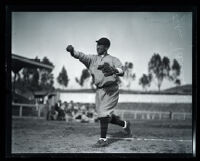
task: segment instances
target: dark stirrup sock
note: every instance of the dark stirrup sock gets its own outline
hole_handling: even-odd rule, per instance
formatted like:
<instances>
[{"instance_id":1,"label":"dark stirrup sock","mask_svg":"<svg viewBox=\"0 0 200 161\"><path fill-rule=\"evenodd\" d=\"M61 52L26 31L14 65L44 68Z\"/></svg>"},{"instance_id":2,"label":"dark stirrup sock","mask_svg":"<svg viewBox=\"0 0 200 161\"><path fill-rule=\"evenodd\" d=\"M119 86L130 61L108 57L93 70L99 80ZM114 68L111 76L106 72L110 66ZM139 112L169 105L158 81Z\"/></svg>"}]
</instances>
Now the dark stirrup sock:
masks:
<instances>
[{"instance_id":1,"label":"dark stirrup sock","mask_svg":"<svg viewBox=\"0 0 200 161\"><path fill-rule=\"evenodd\" d=\"M109 117L103 117L99 119L100 121L101 134L101 138L106 138L108 128L108 124L110 119Z\"/></svg>"},{"instance_id":2,"label":"dark stirrup sock","mask_svg":"<svg viewBox=\"0 0 200 161\"><path fill-rule=\"evenodd\" d=\"M125 121L123 121L119 118L120 117L113 114L111 117L111 119L110 123L121 126L122 127L126 126L125 125Z\"/></svg>"}]
</instances>

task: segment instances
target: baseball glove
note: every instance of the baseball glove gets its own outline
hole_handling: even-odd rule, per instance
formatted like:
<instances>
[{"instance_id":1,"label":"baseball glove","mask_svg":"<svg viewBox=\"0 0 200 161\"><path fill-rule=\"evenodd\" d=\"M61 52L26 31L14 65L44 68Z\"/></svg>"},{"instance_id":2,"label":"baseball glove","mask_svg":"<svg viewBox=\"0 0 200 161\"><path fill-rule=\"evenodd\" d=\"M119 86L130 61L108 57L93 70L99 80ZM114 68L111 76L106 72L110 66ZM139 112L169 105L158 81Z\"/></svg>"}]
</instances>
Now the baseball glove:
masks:
<instances>
[{"instance_id":1,"label":"baseball glove","mask_svg":"<svg viewBox=\"0 0 200 161\"><path fill-rule=\"evenodd\" d=\"M102 65L99 65L98 68L99 70L103 70L101 71L103 72L105 77L111 76L112 75L116 73L116 69L112 67L107 63L106 62Z\"/></svg>"}]
</instances>

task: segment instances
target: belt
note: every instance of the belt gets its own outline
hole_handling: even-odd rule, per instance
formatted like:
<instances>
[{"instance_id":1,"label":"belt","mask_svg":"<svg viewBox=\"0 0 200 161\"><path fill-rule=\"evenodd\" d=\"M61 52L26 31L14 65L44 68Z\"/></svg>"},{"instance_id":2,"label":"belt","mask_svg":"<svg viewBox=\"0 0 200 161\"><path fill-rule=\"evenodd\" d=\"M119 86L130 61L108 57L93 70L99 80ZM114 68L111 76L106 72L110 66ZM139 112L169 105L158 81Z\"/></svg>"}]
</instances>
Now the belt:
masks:
<instances>
[{"instance_id":1,"label":"belt","mask_svg":"<svg viewBox=\"0 0 200 161\"><path fill-rule=\"evenodd\" d=\"M104 84L103 86L100 86L102 87L96 86L98 90L99 89L106 88L106 87L110 87L118 85L117 82L113 82L112 84L106 84L108 85Z\"/></svg>"}]
</instances>

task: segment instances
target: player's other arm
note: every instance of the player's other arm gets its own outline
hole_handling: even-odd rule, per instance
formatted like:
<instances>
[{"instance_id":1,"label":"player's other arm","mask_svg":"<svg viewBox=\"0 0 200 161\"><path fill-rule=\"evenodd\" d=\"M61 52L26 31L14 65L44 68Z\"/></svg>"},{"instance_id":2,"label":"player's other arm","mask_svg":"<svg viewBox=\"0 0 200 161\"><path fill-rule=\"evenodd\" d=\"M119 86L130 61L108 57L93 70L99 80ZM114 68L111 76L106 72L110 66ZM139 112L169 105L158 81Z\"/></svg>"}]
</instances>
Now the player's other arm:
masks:
<instances>
[{"instance_id":1,"label":"player's other arm","mask_svg":"<svg viewBox=\"0 0 200 161\"><path fill-rule=\"evenodd\" d=\"M118 67L119 68L115 68L116 72L116 75L120 76L124 76L124 70L123 69Z\"/></svg>"},{"instance_id":2,"label":"player's other arm","mask_svg":"<svg viewBox=\"0 0 200 161\"><path fill-rule=\"evenodd\" d=\"M124 74L124 72L122 68L120 67L112 67L112 68L114 72L112 72L118 76L123 76Z\"/></svg>"},{"instance_id":3,"label":"player's other arm","mask_svg":"<svg viewBox=\"0 0 200 161\"><path fill-rule=\"evenodd\" d=\"M121 62L118 58L114 58L113 63L114 63L115 71L116 69L115 73L116 71L116 75L120 76L124 76L124 70L123 66Z\"/></svg>"}]
</instances>

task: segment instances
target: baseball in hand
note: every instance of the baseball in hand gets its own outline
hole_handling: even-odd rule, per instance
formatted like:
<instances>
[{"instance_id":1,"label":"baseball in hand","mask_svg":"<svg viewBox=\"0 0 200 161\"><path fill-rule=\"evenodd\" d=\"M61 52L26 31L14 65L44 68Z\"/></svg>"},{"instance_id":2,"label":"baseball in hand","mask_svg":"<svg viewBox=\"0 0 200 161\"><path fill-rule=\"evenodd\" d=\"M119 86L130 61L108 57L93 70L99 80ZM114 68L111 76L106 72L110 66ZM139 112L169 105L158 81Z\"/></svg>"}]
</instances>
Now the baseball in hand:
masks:
<instances>
[{"instance_id":1,"label":"baseball in hand","mask_svg":"<svg viewBox=\"0 0 200 161\"><path fill-rule=\"evenodd\" d=\"M73 53L74 49L72 45L68 45L66 49L68 52Z\"/></svg>"}]
</instances>

